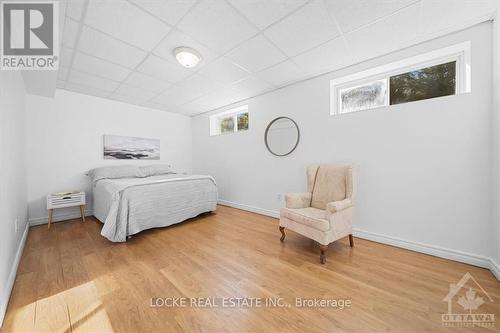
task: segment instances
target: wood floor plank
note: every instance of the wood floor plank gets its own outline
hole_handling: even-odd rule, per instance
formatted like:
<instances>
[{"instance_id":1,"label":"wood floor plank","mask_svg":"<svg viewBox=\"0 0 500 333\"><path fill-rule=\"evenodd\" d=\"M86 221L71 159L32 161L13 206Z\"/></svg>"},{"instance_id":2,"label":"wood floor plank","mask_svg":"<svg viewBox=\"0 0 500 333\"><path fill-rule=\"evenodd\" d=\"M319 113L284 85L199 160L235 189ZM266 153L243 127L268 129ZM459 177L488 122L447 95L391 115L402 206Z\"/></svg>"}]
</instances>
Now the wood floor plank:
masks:
<instances>
[{"instance_id":1,"label":"wood floor plank","mask_svg":"<svg viewBox=\"0 0 500 333\"><path fill-rule=\"evenodd\" d=\"M448 310L443 299L448 292L450 283L457 283L466 272L470 272L494 300L481 305L481 311L500 317L500 284L488 270L356 238L353 249L345 238L328 246L326 265L319 265L319 249L315 243L293 232L288 232L285 242L281 243L276 219L219 205L216 213L206 214L177 225L145 231L120 244L109 242L100 235L102 224L91 216L83 223L78 219L57 223L49 230L44 225L30 228L2 332L268 332L451 332L441 324L441 315ZM279 299L283 306L221 307L223 297L246 298ZM353 306L342 309L327 307L296 307L296 297L314 299L349 299ZM189 306L177 307L155 305L154 300L211 297L218 307ZM481 328L454 327L452 332L497 332L499 327Z\"/></svg>"},{"instance_id":2,"label":"wood floor plank","mask_svg":"<svg viewBox=\"0 0 500 333\"><path fill-rule=\"evenodd\" d=\"M57 294L43 298L37 300L35 306L36 308L33 332L71 332L71 324L66 300L61 292Z\"/></svg>"},{"instance_id":3,"label":"wood floor plank","mask_svg":"<svg viewBox=\"0 0 500 333\"><path fill-rule=\"evenodd\" d=\"M18 274L17 276L8 307L8 314L5 318L2 329L6 332L33 332L34 328L36 308L36 293L33 289L33 285L36 284L36 273L33 272Z\"/></svg>"}]
</instances>

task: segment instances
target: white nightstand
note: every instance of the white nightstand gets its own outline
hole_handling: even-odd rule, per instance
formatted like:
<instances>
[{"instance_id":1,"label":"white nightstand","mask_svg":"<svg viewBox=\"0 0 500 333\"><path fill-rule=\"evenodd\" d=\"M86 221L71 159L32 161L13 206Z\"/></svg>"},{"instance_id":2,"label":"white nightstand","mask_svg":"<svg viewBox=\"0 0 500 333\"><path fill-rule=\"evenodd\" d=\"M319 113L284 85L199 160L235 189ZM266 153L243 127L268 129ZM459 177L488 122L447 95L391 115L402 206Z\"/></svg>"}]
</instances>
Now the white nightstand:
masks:
<instances>
[{"instance_id":1,"label":"white nightstand","mask_svg":"<svg viewBox=\"0 0 500 333\"><path fill-rule=\"evenodd\" d=\"M51 194L47 196L48 224L48 228L50 228L52 221L53 209L60 208L79 206L81 215L82 222L85 222L85 216L84 212L86 201L85 192L64 192L58 193Z\"/></svg>"}]
</instances>

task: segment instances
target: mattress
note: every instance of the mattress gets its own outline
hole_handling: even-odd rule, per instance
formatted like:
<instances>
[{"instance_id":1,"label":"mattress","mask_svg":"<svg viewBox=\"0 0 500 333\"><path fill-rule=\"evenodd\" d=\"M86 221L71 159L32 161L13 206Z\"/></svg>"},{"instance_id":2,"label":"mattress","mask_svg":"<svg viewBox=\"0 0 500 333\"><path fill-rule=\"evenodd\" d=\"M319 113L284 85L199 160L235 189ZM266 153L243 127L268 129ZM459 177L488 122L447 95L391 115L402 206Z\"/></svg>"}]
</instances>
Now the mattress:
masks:
<instances>
[{"instance_id":1,"label":"mattress","mask_svg":"<svg viewBox=\"0 0 500 333\"><path fill-rule=\"evenodd\" d=\"M93 187L94 215L104 224L101 233L105 237L114 242L124 242L130 236L147 229L168 226L216 209L217 201L217 186L213 177L202 175L189 175L170 174L141 178L104 179L96 181Z\"/></svg>"}]
</instances>

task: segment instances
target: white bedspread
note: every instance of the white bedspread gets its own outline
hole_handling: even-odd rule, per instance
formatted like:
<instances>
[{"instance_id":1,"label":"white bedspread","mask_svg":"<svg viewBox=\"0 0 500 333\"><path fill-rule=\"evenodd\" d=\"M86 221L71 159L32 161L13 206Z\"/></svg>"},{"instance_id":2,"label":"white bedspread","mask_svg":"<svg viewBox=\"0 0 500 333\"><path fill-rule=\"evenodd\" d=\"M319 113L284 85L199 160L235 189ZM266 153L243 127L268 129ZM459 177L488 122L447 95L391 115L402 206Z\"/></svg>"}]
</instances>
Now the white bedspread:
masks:
<instances>
[{"instance_id":1,"label":"white bedspread","mask_svg":"<svg viewBox=\"0 0 500 333\"><path fill-rule=\"evenodd\" d=\"M214 179L210 176L169 174L144 178L106 179L97 181L94 187L94 214L104 225L101 232L103 236L114 242L126 242L126 237L147 229L168 226L216 209L217 199L217 187Z\"/></svg>"}]
</instances>

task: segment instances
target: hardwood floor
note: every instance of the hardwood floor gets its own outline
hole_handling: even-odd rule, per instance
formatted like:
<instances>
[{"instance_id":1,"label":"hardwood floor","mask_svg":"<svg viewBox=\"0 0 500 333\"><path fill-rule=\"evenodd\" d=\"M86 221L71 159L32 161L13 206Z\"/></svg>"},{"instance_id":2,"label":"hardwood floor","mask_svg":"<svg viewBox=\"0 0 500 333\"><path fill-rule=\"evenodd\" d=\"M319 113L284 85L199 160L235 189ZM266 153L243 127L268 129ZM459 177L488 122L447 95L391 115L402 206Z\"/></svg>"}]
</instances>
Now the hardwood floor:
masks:
<instances>
[{"instance_id":1,"label":"hardwood floor","mask_svg":"<svg viewBox=\"0 0 500 333\"><path fill-rule=\"evenodd\" d=\"M488 270L356 238L354 248L350 248L347 238L330 245L325 266L318 263L319 248L307 239L288 230L284 244L280 240L277 219L220 206L215 214L208 214L175 226L142 232L123 244L112 243L100 236L101 223L91 217L83 224L79 219L54 224L49 231L45 225L31 227L2 330L6 332L108 332L198 332L294 332L498 332L500 313L500 284ZM447 310L447 303L442 300L448 293L450 283L456 283L469 271L494 301L485 300L479 312L494 314L498 321L495 328L444 328L440 318ZM170 307L151 307L152 298L168 298L172 297L209 297L220 306L223 297L282 297L289 307L238 307L234 308ZM295 306L295 297L330 299L349 299L352 303L351 308L300 308ZM454 308L462 308L455 300Z\"/></svg>"}]
</instances>

